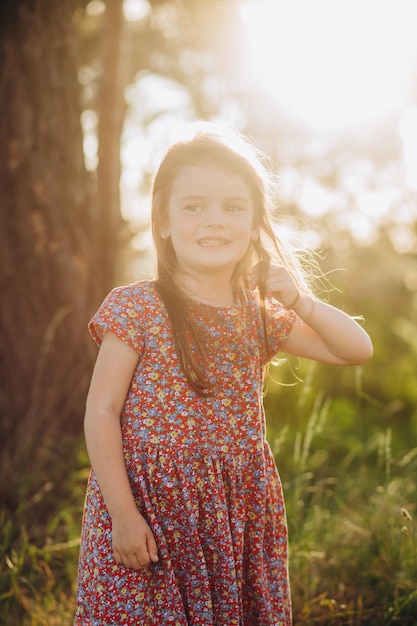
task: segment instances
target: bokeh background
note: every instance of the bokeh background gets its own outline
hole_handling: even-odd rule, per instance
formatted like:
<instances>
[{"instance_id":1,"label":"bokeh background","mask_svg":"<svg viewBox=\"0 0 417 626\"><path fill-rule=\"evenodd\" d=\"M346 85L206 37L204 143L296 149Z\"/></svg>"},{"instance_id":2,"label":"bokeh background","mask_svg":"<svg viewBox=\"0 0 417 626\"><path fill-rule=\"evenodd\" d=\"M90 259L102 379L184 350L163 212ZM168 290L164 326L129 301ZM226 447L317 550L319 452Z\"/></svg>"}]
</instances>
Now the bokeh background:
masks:
<instances>
[{"instance_id":1,"label":"bokeh background","mask_svg":"<svg viewBox=\"0 0 417 626\"><path fill-rule=\"evenodd\" d=\"M417 625L417 157L417 5L411 0L76 0L3 0L0 6L0 166L1 389L0 462L1 490L0 531L0 623L8 626L37 625L65 626L72 623L82 506L89 467L82 434L84 405L96 349L85 328L89 319L111 287L152 275L153 265L149 227L151 174L168 143L186 133L188 123L202 119L231 124L246 134L274 161L280 191L276 211L282 230L321 253L321 265L330 282L321 297L359 317L374 340L375 355L367 365L347 370L289 359L276 362L270 371L265 399L269 437L284 484L290 535L290 564L295 624Z\"/></svg>"}]
</instances>

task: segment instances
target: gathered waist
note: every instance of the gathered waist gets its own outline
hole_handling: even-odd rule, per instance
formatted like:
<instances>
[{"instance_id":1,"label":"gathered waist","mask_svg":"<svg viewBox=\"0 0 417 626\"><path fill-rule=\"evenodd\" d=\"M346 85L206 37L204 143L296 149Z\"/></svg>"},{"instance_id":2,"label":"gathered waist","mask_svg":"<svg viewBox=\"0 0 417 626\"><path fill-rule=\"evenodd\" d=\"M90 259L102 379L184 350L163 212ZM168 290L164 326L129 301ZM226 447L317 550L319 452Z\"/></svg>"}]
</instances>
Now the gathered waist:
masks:
<instances>
[{"instance_id":1,"label":"gathered waist","mask_svg":"<svg viewBox=\"0 0 417 626\"><path fill-rule=\"evenodd\" d=\"M205 422L189 419L183 421L152 418L124 417L121 424L123 438L126 449L140 451L145 446L151 446L162 447L174 451L191 449L208 453L215 451L220 454L245 454L258 453L263 450L267 442L265 440L264 423L260 420L240 420L236 423L213 424L209 419Z\"/></svg>"},{"instance_id":2,"label":"gathered waist","mask_svg":"<svg viewBox=\"0 0 417 626\"><path fill-rule=\"evenodd\" d=\"M239 445L235 442L218 442L216 446L209 442L197 438L193 440L166 443L166 441L154 442L143 440L139 442L136 438L134 446L129 445L130 441L124 441L125 457L127 461L142 463L146 458L146 462L158 461L163 463L168 460L172 463L187 464L191 463L219 461L223 465L233 465L233 466L264 463L266 459L273 461L273 455L267 440L259 440L251 445Z\"/></svg>"}]
</instances>

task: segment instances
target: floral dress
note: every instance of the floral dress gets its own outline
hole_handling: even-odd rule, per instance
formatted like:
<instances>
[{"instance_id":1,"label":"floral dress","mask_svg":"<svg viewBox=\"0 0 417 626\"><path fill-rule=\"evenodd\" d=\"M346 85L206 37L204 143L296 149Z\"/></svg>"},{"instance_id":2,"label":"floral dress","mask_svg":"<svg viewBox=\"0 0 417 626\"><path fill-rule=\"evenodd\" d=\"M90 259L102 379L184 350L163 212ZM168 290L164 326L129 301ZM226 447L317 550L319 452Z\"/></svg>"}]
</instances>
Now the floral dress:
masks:
<instances>
[{"instance_id":1,"label":"floral dress","mask_svg":"<svg viewBox=\"0 0 417 626\"><path fill-rule=\"evenodd\" d=\"M131 486L138 508L152 529L159 551L159 562L137 571L118 564L113 557L111 544L112 524L93 470L88 481L82 529L75 626L286 626L292 623L287 565L287 531L282 487L265 434L262 392L264 366L285 342L295 320L295 312L283 310L272 298L267 303L267 320L270 354L266 353L263 328L258 302L251 292L243 293L238 304L228 307L194 304L190 313L204 330L210 354L209 374L215 390L208 398L199 397L189 385L179 363L167 314L152 281L143 281L112 290L91 321L88 328L98 345L108 329L136 350L140 357L132 379L121 416L125 461Z\"/></svg>"}]
</instances>

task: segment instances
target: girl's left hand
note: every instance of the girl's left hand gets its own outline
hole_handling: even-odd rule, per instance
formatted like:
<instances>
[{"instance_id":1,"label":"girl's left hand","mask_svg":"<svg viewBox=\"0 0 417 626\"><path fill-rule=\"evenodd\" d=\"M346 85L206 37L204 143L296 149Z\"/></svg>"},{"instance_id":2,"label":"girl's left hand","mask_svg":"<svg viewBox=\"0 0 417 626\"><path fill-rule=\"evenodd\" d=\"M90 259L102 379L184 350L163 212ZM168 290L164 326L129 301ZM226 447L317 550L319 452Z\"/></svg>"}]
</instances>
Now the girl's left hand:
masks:
<instances>
[{"instance_id":1,"label":"girl's left hand","mask_svg":"<svg viewBox=\"0 0 417 626\"><path fill-rule=\"evenodd\" d=\"M262 261L253 268L249 281L249 285L252 290L258 287L262 295L269 294L279 301L285 309L291 309L297 301L300 295L297 285L289 273L284 267L271 265L267 261Z\"/></svg>"},{"instance_id":2,"label":"girl's left hand","mask_svg":"<svg viewBox=\"0 0 417 626\"><path fill-rule=\"evenodd\" d=\"M285 309L295 311L297 316L293 327L285 343L280 349L284 352L297 356L335 365L358 365L369 359L372 355L372 343L367 333L361 328L357 322L342 311L320 300L315 299L312 295L300 293L298 287L288 271L282 266L270 266L267 262L263 261L254 268L248 282L251 289L258 287L261 296L270 295L279 301Z\"/></svg>"}]
</instances>

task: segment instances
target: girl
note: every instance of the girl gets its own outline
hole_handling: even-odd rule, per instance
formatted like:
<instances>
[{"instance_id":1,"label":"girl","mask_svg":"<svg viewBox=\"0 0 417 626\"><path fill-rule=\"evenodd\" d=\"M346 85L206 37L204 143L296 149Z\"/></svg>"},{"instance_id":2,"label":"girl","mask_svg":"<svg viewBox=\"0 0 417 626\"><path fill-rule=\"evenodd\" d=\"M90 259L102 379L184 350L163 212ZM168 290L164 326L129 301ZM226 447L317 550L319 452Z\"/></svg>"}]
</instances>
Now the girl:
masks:
<instances>
[{"instance_id":1,"label":"girl","mask_svg":"<svg viewBox=\"0 0 417 626\"><path fill-rule=\"evenodd\" d=\"M90 332L100 347L87 401L84 431L92 468L87 490L82 533L75 626L197 626L271 626L291 624L286 521L281 484L265 434L262 395L264 367L278 351L337 365L356 365L369 359L373 350L368 335L348 315L313 297L297 263L276 237L268 219L266 171L253 146L238 136L232 142L206 127L189 140L172 145L154 177L152 223L157 256L157 277L112 290L90 323Z\"/></svg>"}]
</instances>

